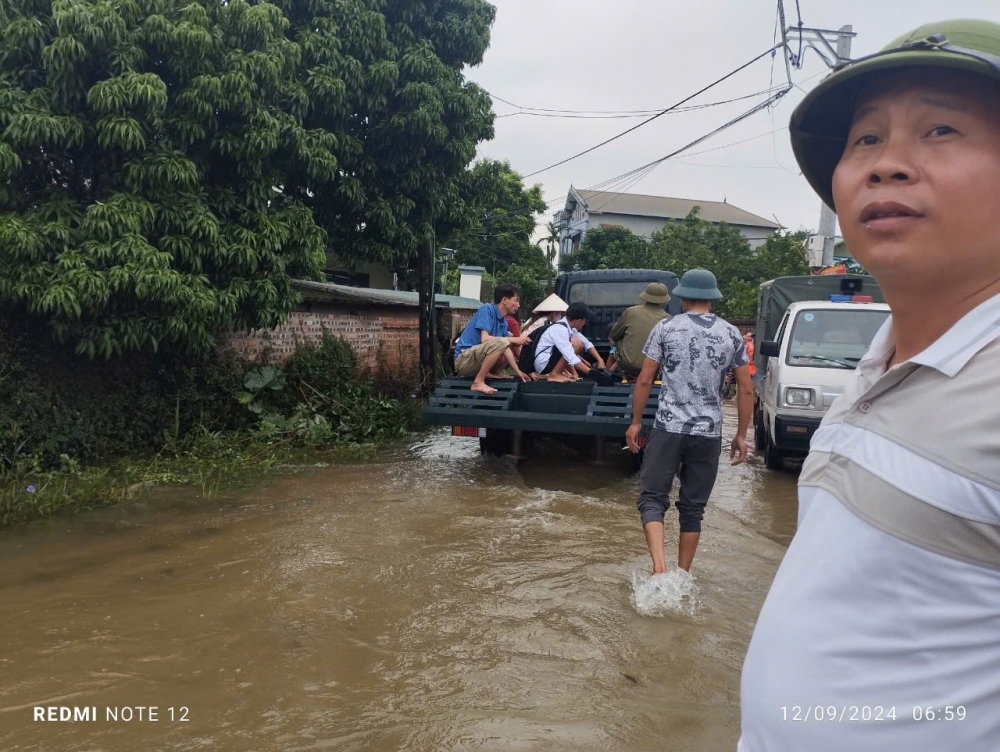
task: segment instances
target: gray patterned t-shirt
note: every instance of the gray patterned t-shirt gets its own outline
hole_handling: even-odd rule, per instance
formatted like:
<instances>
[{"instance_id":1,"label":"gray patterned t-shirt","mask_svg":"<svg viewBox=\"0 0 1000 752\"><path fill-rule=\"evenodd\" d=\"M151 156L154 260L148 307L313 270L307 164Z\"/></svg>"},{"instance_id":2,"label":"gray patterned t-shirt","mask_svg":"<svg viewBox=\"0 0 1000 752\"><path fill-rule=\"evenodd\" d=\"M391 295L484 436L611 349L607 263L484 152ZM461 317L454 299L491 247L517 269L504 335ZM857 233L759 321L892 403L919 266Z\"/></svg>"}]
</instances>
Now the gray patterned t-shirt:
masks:
<instances>
[{"instance_id":1,"label":"gray patterned t-shirt","mask_svg":"<svg viewBox=\"0 0 1000 752\"><path fill-rule=\"evenodd\" d=\"M737 328L713 314L698 314L684 313L658 323L652 330L643 352L645 356L660 363L662 385L654 428L672 433L721 436L722 412L722 395L726 374L729 370L749 363L746 347Z\"/></svg>"}]
</instances>

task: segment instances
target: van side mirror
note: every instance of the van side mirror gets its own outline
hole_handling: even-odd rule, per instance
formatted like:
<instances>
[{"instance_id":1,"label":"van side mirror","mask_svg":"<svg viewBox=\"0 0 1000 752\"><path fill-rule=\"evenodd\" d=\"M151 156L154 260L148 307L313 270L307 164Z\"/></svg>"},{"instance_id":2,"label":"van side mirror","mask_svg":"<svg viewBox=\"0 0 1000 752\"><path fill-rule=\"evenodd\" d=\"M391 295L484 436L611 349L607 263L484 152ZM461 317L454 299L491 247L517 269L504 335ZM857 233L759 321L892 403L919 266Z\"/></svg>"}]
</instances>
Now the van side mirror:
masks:
<instances>
[{"instance_id":1,"label":"van side mirror","mask_svg":"<svg viewBox=\"0 0 1000 752\"><path fill-rule=\"evenodd\" d=\"M775 341L762 341L758 350L760 354L766 357L776 357L779 355L780 347L779 343Z\"/></svg>"}]
</instances>

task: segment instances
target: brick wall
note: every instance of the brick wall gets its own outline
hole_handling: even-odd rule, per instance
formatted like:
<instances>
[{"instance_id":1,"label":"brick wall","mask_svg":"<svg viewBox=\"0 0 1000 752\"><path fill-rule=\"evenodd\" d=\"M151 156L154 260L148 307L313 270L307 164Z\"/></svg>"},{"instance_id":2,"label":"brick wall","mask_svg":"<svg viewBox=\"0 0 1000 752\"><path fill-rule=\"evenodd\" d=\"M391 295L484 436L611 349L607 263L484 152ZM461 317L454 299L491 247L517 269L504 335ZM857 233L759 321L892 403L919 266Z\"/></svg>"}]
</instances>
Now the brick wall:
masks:
<instances>
[{"instance_id":1,"label":"brick wall","mask_svg":"<svg viewBox=\"0 0 1000 752\"><path fill-rule=\"evenodd\" d=\"M356 308L334 304L312 304L305 310L292 311L288 322L274 330L233 333L227 343L238 355L255 362L284 362L301 343L319 343L325 330L333 336L342 338L353 346L358 355L360 368L368 372L389 368L413 368L419 364L419 315L416 307L394 306ZM457 328L459 332L471 318L473 311L438 309L439 328L445 340Z\"/></svg>"}]
</instances>

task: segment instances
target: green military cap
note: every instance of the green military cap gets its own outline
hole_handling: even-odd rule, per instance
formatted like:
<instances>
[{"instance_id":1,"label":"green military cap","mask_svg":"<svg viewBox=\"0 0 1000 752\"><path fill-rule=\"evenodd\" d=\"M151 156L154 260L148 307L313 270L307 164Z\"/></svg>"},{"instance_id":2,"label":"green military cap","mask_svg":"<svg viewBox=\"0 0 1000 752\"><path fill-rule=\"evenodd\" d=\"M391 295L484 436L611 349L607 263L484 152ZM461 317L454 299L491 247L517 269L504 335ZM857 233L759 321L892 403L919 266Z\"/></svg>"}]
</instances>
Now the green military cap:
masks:
<instances>
[{"instance_id":1,"label":"green military cap","mask_svg":"<svg viewBox=\"0 0 1000 752\"><path fill-rule=\"evenodd\" d=\"M1000 82L1000 24L979 20L950 20L922 26L891 42L880 52L841 64L806 96L793 112L789 126L794 154L805 177L827 205L833 208L832 181L833 172L844 150L851 123L853 103L860 88L876 74L890 70L919 66L930 66L979 74Z\"/></svg>"},{"instance_id":2,"label":"green military cap","mask_svg":"<svg viewBox=\"0 0 1000 752\"><path fill-rule=\"evenodd\" d=\"M678 286L674 288L673 293L678 298L693 300L717 300L723 297L717 286L717 280L714 274L708 270L695 268L684 273Z\"/></svg>"}]
</instances>

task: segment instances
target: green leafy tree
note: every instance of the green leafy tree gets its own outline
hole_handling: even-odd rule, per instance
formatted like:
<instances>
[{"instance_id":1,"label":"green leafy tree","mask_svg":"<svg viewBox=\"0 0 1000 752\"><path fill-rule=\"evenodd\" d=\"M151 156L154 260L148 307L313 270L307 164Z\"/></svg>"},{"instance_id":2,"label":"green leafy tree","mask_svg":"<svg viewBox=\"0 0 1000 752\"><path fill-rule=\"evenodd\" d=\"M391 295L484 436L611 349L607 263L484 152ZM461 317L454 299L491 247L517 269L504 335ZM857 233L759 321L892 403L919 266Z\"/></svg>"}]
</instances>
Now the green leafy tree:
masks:
<instances>
[{"instance_id":1,"label":"green leafy tree","mask_svg":"<svg viewBox=\"0 0 1000 752\"><path fill-rule=\"evenodd\" d=\"M461 68L482 60L495 10L483 0L276 0L275 4L245 0L5 0L0 25L0 305L46 319L58 340L75 343L76 352L107 356L169 344L195 349L209 346L218 327L265 328L278 324L297 302L292 277L317 278L331 243L349 257L385 260L411 257L436 223L467 222L455 203L464 166L473 158L476 142L492 135L491 103L485 92L464 80Z\"/></svg>"},{"instance_id":2,"label":"green leafy tree","mask_svg":"<svg viewBox=\"0 0 1000 752\"><path fill-rule=\"evenodd\" d=\"M469 225L452 231L442 244L456 250L454 264L482 266L503 282L508 268L515 265L531 271L538 277L545 276L545 255L532 241L538 216L546 209L539 184L526 189L522 179L506 161L482 160L473 165L463 176L460 182L461 199L456 213L465 212L469 219Z\"/></svg>"},{"instance_id":3,"label":"green leafy tree","mask_svg":"<svg viewBox=\"0 0 1000 752\"><path fill-rule=\"evenodd\" d=\"M662 230L655 232L648 242L625 228L602 228L589 231L579 251L561 262L562 270L581 269L652 268L672 271L680 275L691 268L706 268L714 273L724 297L712 309L726 318L751 318L755 316L758 289L762 282L781 276L809 274L805 244L807 233L777 232L754 251L738 229L725 223L710 223L700 218L696 207L684 220L667 223Z\"/></svg>"},{"instance_id":4,"label":"green leafy tree","mask_svg":"<svg viewBox=\"0 0 1000 752\"><path fill-rule=\"evenodd\" d=\"M439 241L471 221L463 197L466 169L475 156L476 143L493 138L492 100L484 90L464 78L463 68L480 64L488 45L496 9L485 0L274 0L291 21L287 37L297 41L301 57L295 95L308 138L304 143L322 157L323 168L309 172L312 151L286 175L285 190L309 205L340 255L351 261L370 260L400 267L411 265L421 243L431 240L433 230Z\"/></svg>"},{"instance_id":5,"label":"green leafy tree","mask_svg":"<svg viewBox=\"0 0 1000 752\"><path fill-rule=\"evenodd\" d=\"M736 227L723 223L710 223L699 218L695 209L684 221L671 223L654 235L650 242L654 268L668 269L680 275L692 268L707 268L715 274L724 298L714 306L714 311L727 318L753 318L756 314L756 301L759 284L774 277L808 274L804 242L806 235L802 233L776 233L755 250L751 250L748 242Z\"/></svg>"},{"instance_id":6,"label":"green leafy tree","mask_svg":"<svg viewBox=\"0 0 1000 752\"><path fill-rule=\"evenodd\" d=\"M529 305L534 299L545 296L546 286L546 278L539 275L537 268L524 266L517 264L512 264L505 269L502 275L497 277L498 281L517 285L521 291L521 311L518 315L523 318L526 311L530 311Z\"/></svg>"},{"instance_id":7,"label":"green leafy tree","mask_svg":"<svg viewBox=\"0 0 1000 752\"><path fill-rule=\"evenodd\" d=\"M784 276L796 276L809 274L808 257L805 243L810 234L803 232L791 233L780 231L773 234L756 250L755 257L757 275L763 277L762 281Z\"/></svg>"},{"instance_id":8,"label":"green leafy tree","mask_svg":"<svg viewBox=\"0 0 1000 752\"><path fill-rule=\"evenodd\" d=\"M560 265L561 271L601 269L647 268L652 261L650 245L646 240L624 227L596 228L588 231L584 240L577 252L562 259Z\"/></svg>"}]
</instances>

